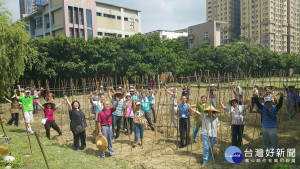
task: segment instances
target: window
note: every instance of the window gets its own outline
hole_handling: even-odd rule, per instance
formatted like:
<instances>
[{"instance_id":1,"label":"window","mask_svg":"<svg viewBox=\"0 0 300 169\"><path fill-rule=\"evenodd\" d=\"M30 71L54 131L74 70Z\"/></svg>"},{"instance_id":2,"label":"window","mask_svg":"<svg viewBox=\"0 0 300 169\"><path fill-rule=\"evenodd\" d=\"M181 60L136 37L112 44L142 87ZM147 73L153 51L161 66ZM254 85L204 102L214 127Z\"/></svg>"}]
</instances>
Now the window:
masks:
<instances>
[{"instance_id":1,"label":"window","mask_svg":"<svg viewBox=\"0 0 300 169\"><path fill-rule=\"evenodd\" d=\"M125 35L125 38L128 38L129 36L130 35Z\"/></svg>"},{"instance_id":2,"label":"window","mask_svg":"<svg viewBox=\"0 0 300 169\"><path fill-rule=\"evenodd\" d=\"M52 36L55 37L56 35L55 36L55 31L52 31Z\"/></svg>"},{"instance_id":3,"label":"window","mask_svg":"<svg viewBox=\"0 0 300 169\"><path fill-rule=\"evenodd\" d=\"M205 35L205 39L208 39L208 32L206 32Z\"/></svg>"},{"instance_id":4,"label":"window","mask_svg":"<svg viewBox=\"0 0 300 169\"><path fill-rule=\"evenodd\" d=\"M51 20L53 26L55 22L54 21L54 12L51 12Z\"/></svg>"},{"instance_id":5,"label":"window","mask_svg":"<svg viewBox=\"0 0 300 169\"><path fill-rule=\"evenodd\" d=\"M72 37L74 37L74 29L73 28L69 28L69 32L70 32L69 36Z\"/></svg>"},{"instance_id":6,"label":"window","mask_svg":"<svg viewBox=\"0 0 300 169\"><path fill-rule=\"evenodd\" d=\"M74 10L74 23L77 24L78 24L78 8L75 7Z\"/></svg>"},{"instance_id":7,"label":"window","mask_svg":"<svg viewBox=\"0 0 300 169\"><path fill-rule=\"evenodd\" d=\"M115 34L110 33L106 33L103 35L108 36L113 36Z\"/></svg>"},{"instance_id":8,"label":"window","mask_svg":"<svg viewBox=\"0 0 300 169\"><path fill-rule=\"evenodd\" d=\"M103 33L102 32L98 32L99 37L100 36L103 36Z\"/></svg>"},{"instance_id":9,"label":"window","mask_svg":"<svg viewBox=\"0 0 300 169\"><path fill-rule=\"evenodd\" d=\"M69 19L69 23L73 23L73 8L69 6L68 9ZM53 18L54 18L54 17L53 16Z\"/></svg>"},{"instance_id":10,"label":"window","mask_svg":"<svg viewBox=\"0 0 300 169\"><path fill-rule=\"evenodd\" d=\"M93 31L89 29L87 31L88 37L93 37Z\"/></svg>"},{"instance_id":11,"label":"window","mask_svg":"<svg viewBox=\"0 0 300 169\"><path fill-rule=\"evenodd\" d=\"M83 13L83 9L81 7L79 10L79 24L82 25L83 25L84 21Z\"/></svg>"},{"instance_id":12,"label":"window","mask_svg":"<svg viewBox=\"0 0 300 169\"><path fill-rule=\"evenodd\" d=\"M35 19L36 23L36 29L39 29L43 27L43 22L42 17L37 18Z\"/></svg>"},{"instance_id":13,"label":"window","mask_svg":"<svg viewBox=\"0 0 300 169\"><path fill-rule=\"evenodd\" d=\"M98 15L96 16L102 16L102 13L98 13L99 12L95 13Z\"/></svg>"},{"instance_id":14,"label":"window","mask_svg":"<svg viewBox=\"0 0 300 169\"><path fill-rule=\"evenodd\" d=\"M120 20L121 20L121 16L117 16L117 19Z\"/></svg>"},{"instance_id":15,"label":"window","mask_svg":"<svg viewBox=\"0 0 300 169\"><path fill-rule=\"evenodd\" d=\"M92 27L92 15L91 10L88 10L87 8L86 13L86 17L87 27ZM88 37L89 37L89 36L88 35Z\"/></svg>"},{"instance_id":16,"label":"window","mask_svg":"<svg viewBox=\"0 0 300 169\"><path fill-rule=\"evenodd\" d=\"M189 32L191 34L193 34L193 29L190 29Z\"/></svg>"},{"instance_id":17,"label":"window","mask_svg":"<svg viewBox=\"0 0 300 169\"><path fill-rule=\"evenodd\" d=\"M108 18L115 19L115 16L114 15L104 14L103 16Z\"/></svg>"},{"instance_id":18,"label":"window","mask_svg":"<svg viewBox=\"0 0 300 169\"><path fill-rule=\"evenodd\" d=\"M130 18L129 20L130 24L130 29L134 29L134 19Z\"/></svg>"},{"instance_id":19,"label":"window","mask_svg":"<svg viewBox=\"0 0 300 169\"><path fill-rule=\"evenodd\" d=\"M190 46L188 47L193 48L193 41L190 41Z\"/></svg>"},{"instance_id":20,"label":"window","mask_svg":"<svg viewBox=\"0 0 300 169\"><path fill-rule=\"evenodd\" d=\"M124 21L128 21L128 18L124 18Z\"/></svg>"},{"instance_id":21,"label":"window","mask_svg":"<svg viewBox=\"0 0 300 169\"><path fill-rule=\"evenodd\" d=\"M80 37L83 38L85 37L84 33L84 29L80 29Z\"/></svg>"},{"instance_id":22,"label":"window","mask_svg":"<svg viewBox=\"0 0 300 169\"><path fill-rule=\"evenodd\" d=\"M77 28L75 28L75 37L78 38L79 38L79 29Z\"/></svg>"}]
</instances>

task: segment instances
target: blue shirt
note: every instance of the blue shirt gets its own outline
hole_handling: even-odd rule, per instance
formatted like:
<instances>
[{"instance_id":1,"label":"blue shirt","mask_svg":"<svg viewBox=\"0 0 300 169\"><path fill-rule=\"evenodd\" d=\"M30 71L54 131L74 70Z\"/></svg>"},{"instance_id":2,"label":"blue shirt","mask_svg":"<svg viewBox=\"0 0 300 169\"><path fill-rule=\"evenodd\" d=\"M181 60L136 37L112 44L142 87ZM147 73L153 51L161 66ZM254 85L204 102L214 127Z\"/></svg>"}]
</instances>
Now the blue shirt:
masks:
<instances>
[{"instance_id":1,"label":"blue shirt","mask_svg":"<svg viewBox=\"0 0 300 169\"><path fill-rule=\"evenodd\" d=\"M132 101L132 99L138 100L137 99L137 95L135 94L133 95L132 95L130 100Z\"/></svg>"},{"instance_id":2,"label":"blue shirt","mask_svg":"<svg viewBox=\"0 0 300 169\"><path fill-rule=\"evenodd\" d=\"M190 114L188 113L191 111L188 110L189 104L185 103L186 104L182 104L178 105L179 114L179 118L190 118Z\"/></svg>"},{"instance_id":3,"label":"blue shirt","mask_svg":"<svg viewBox=\"0 0 300 169\"><path fill-rule=\"evenodd\" d=\"M146 99L143 99L141 96L139 99L141 103L141 110L144 111L149 111L150 109L150 105L149 107L150 102L148 98L146 96Z\"/></svg>"},{"instance_id":4,"label":"blue shirt","mask_svg":"<svg viewBox=\"0 0 300 169\"><path fill-rule=\"evenodd\" d=\"M122 116L122 112L124 99L120 99L120 100L117 107L115 112L113 114L116 116ZM113 106L116 105L117 101L114 99L113 98L112 103Z\"/></svg>"}]
</instances>

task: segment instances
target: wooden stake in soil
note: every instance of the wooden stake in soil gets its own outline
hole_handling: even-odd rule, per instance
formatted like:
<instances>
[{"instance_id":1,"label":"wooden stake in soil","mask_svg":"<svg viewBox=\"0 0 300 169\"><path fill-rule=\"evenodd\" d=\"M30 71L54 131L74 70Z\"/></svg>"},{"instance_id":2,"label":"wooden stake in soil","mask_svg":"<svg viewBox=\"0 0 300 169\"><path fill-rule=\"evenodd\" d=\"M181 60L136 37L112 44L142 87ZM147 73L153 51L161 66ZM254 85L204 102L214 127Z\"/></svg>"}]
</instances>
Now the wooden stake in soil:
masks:
<instances>
[{"instance_id":1,"label":"wooden stake in soil","mask_svg":"<svg viewBox=\"0 0 300 169\"><path fill-rule=\"evenodd\" d=\"M40 141L37 133L36 132L34 133L38 143L43 155L47 168L50 169L46 156L44 150Z\"/></svg>"},{"instance_id":2,"label":"wooden stake in soil","mask_svg":"<svg viewBox=\"0 0 300 169\"><path fill-rule=\"evenodd\" d=\"M3 134L4 132L4 137L6 137L5 140L6 143L9 143L9 140L4 127L3 124L2 119L0 114L0 123L2 128Z\"/></svg>"}]
</instances>

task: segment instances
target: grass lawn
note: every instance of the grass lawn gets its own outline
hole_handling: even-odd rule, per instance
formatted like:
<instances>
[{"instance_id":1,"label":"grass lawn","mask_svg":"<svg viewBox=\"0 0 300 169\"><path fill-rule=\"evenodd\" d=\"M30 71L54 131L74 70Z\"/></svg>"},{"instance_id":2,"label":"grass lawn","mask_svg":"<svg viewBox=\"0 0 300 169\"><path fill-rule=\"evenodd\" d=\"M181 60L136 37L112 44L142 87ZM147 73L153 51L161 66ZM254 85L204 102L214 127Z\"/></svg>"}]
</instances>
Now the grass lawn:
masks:
<instances>
[{"instance_id":1,"label":"grass lawn","mask_svg":"<svg viewBox=\"0 0 300 169\"><path fill-rule=\"evenodd\" d=\"M127 163L113 159L113 157L103 160L98 157L81 152L77 152L68 147L64 147L47 138L43 136L38 136L43 146L50 168L54 168L57 169L61 168L66 169L80 169L103 168L128 168ZM0 145L9 148L9 154L16 158L13 168L25 168L36 169L47 168L37 141L35 135L30 135L30 139L32 144L33 154L30 153L30 150L26 132L22 129L15 127L9 126L11 127L5 127L8 137L13 136L10 144L5 144L4 140L0 140ZM0 158L0 168L4 168L5 166L2 158Z\"/></svg>"}]
</instances>

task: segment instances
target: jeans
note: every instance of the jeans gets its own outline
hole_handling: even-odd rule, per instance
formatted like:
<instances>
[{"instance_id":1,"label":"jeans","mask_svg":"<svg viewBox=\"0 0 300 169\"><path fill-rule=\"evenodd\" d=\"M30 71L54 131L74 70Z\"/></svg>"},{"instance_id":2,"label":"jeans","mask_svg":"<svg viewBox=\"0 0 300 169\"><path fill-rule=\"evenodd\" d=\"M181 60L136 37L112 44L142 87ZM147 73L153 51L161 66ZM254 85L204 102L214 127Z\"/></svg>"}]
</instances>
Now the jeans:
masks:
<instances>
[{"instance_id":1,"label":"jeans","mask_svg":"<svg viewBox=\"0 0 300 169\"><path fill-rule=\"evenodd\" d=\"M144 115L147 120L148 123L152 130L154 131L154 126L152 122L151 116L151 112L148 110L149 111L144 111Z\"/></svg>"},{"instance_id":2,"label":"jeans","mask_svg":"<svg viewBox=\"0 0 300 169\"><path fill-rule=\"evenodd\" d=\"M10 125L14 122L15 126L18 126L19 118L19 113L11 113L11 118L7 124Z\"/></svg>"},{"instance_id":3,"label":"jeans","mask_svg":"<svg viewBox=\"0 0 300 169\"><path fill-rule=\"evenodd\" d=\"M212 106L216 108L217 100L216 98L211 98L211 100Z\"/></svg>"},{"instance_id":4,"label":"jeans","mask_svg":"<svg viewBox=\"0 0 300 169\"><path fill-rule=\"evenodd\" d=\"M76 133L72 131L74 140L74 150L79 150L79 138L81 142L81 149L85 149L86 147L86 130L83 131L83 132L76 134L74 134Z\"/></svg>"},{"instance_id":5,"label":"jeans","mask_svg":"<svg viewBox=\"0 0 300 169\"><path fill-rule=\"evenodd\" d=\"M232 125L232 146L240 147L242 142L243 133L244 127L244 125Z\"/></svg>"},{"instance_id":6,"label":"jeans","mask_svg":"<svg viewBox=\"0 0 300 169\"><path fill-rule=\"evenodd\" d=\"M190 119L188 118L180 118L179 121L179 125L180 137L180 141L181 145L180 146L181 148L187 146L189 144L190 138L189 139L190 135Z\"/></svg>"},{"instance_id":7,"label":"jeans","mask_svg":"<svg viewBox=\"0 0 300 169\"><path fill-rule=\"evenodd\" d=\"M120 132L122 120L122 116L117 116L113 115L113 119L112 128L113 134L115 131L115 126L117 126L116 133L116 137L117 139L120 135Z\"/></svg>"},{"instance_id":8,"label":"jeans","mask_svg":"<svg viewBox=\"0 0 300 169\"><path fill-rule=\"evenodd\" d=\"M153 117L153 122L156 123L156 115L155 108L155 104L150 104L150 110L152 111Z\"/></svg>"},{"instance_id":9,"label":"jeans","mask_svg":"<svg viewBox=\"0 0 300 169\"><path fill-rule=\"evenodd\" d=\"M114 155L114 151L112 147L113 133L112 126L103 126L101 127L102 131L102 135L107 139L108 143L108 150L110 155L112 156ZM100 158L105 158L105 151L100 151Z\"/></svg>"},{"instance_id":10,"label":"jeans","mask_svg":"<svg viewBox=\"0 0 300 169\"><path fill-rule=\"evenodd\" d=\"M274 148L275 151L278 147L278 143L277 128L275 127L276 128L271 128L263 127L263 138L264 148L268 149L273 148Z\"/></svg>"},{"instance_id":11,"label":"jeans","mask_svg":"<svg viewBox=\"0 0 300 169\"><path fill-rule=\"evenodd\" d=\"M33 103L34 113L38 113L38 103Z\"/></svg>"},{"instance_id":12,"label":"jeans","mask_svg":"<svg viewBox=\"0 0 300 169\"><path fill-rule=\"evenodd\" d=\"M144 127L145 125L144 124L134 123L134 131L135 135L134 140L136 142L138 142L140 136L140 139L143 139L144 137Z\"/></svg>"},{"instance_id":13,"label":"jeans","mask_svg":"<svg viewBox=\"0 0 300 169\"><path fill-rule=\"evenodd\" d=\"M212 158L212 153L216 138L217 137L209 137L209 139L207 135L205 135L201 134L201 138L203 143L203 165L204 165L209 162Z\"/></svg>"},{"instance_id":14,"label":"jeans","mask_svg":"<svg viewBox=\"0 0 300 169\"><path fill-rule=\"evenodd\" d=\"M46 130L46 136L49 140L50 138L50 131L51 127L59 133L60 136L62 134L60 129L56 123L55 120L53 121L47 121L44 126Z\"/></svg>"},{"instance_id":15,"label":"jeans","mask_svg":"<svg viewBox=\"0 0 300 169\"><path fill-rule=\"evenodd\" d=\"M196 124L193 135L193 140L195 140L197 135L199 131L199 126L197 122Z\"/></svg>"}]
</instances>

